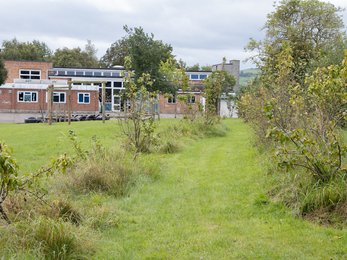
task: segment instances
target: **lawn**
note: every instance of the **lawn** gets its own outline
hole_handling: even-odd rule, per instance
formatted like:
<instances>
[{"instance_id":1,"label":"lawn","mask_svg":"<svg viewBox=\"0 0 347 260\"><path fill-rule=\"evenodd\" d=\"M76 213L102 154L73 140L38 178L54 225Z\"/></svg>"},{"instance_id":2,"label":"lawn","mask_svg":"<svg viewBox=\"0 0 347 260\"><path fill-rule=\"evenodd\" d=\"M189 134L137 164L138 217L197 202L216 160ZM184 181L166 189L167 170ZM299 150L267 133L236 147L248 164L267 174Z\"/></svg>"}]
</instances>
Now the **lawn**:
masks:
<instances>
[{"instance_id":1,"label":"lawn","mask_svg":"<svg viewBox=\"0 0 347 260\"><path fill-rule=\"evenodd\" d=\"M230 129L227 136L202 139L184 138L184 149L177 154L141 155L150 159L154 157L160 160L160 177L141 177L126 196L116 198L104 195L92 194L77 203L89 205L94 203L113 209L117 215L113 228L98 230L101 248L92 259L341 259L347 257L347 244L346 229L339 230L311 223L294 216L291 210L278 202L272 202L265 194L269 188L263 163L265 155L260 154L252 143L252 134L249 127L239 119L228 119L223 121ZM97 133L103 143L110 146L119 144L116 125L111 121L103 125L99 122L78 122L69 126L56 124L52 126L40 125L0 125L1 139L5 139L10 146L14 147L20 163L30 164L35 167L50 157L71 147L66 137L69 129L73 129L87 146L92 135ZM161 120L161 127L171 123L178 123L177 119ZM31 153L31 146L36 148Z\"/></svg>"},{"instance_id":2,"label":"lawn","mask_svg":"<svg viewBox=\"0 0 347 260\"><path fill-rule=\"evenodd\" d=\"M14 149L14 158L16 158L19 163L21 173L32 172L49 163L51 158L56 157L66 152L69 154L73 153L72 146L68 138L69 134L69 130L73 130L77 135L78 140L82 142L83 148L88 148L92 139L92 136L95 135L100 138L101 142L108 146L116 145L120 141L116 138L119 134L118 127L115 121L107 121L103 125L101 121L88 121L84 122L71 122L70 126L66 123L56 123L51 126L44 124L0 124L0 140L6 142L6 144Z\"/></svg>"}]
</instances>

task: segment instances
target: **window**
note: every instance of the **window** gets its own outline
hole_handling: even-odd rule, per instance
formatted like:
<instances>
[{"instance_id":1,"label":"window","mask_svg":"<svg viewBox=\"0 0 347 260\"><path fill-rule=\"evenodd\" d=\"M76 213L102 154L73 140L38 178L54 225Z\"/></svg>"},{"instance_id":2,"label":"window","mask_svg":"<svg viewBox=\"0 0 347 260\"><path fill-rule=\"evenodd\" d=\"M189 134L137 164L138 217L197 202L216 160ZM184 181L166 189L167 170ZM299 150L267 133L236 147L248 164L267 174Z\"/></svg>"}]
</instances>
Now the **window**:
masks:
<instances>
[{"instance_id":1,"label":"window","mask_svg":"<svg viewBox=\"0 0 347 260\"><path fill-rule=\"evenodd\" d=\"M65 93L63 92L54 92L53 95L53 103L65 103Z\"/></svg>"},{"instance_id":2,"label":"window","mask_svg":"<svg viewBox=\"0 0 347 260\"><path fill-rule=\"evenodd\" d=\"M35 92L24 92L20 91L19 93L18 91L18 101L21 102L37 102L37 94L39 93Z\"/></svg>"},{"instance_id":3,"label":"window","mask_svg":"<svg viewBox=\"0 0 347 260\"><path fill-rule=\"evenodd\" d=\"M65 74L71 76L75 75L75 72L74 71L67 71L67 74Z\"/></svg>"},{"instance_id":4,"label":"window","mask_svg":"<svg viewBox=\"0 0 347 260\"><path fill-rule=\"evenodd\" d=\"M198 75L199 76L198 74L192 74L190 75L192 80L198 80L199 79Z\"/></svg>"},{"instance_id":5,"label":"window","mask_svg":"<svg viewBox=\"0 0 347 260\"><path fill-rule=\"evenodd\" d=\"M201 74L200 77L201 80L207 77L207 75Z\"/></svg>"},{"instance_id":6,"label":"window","mask_svg":"<svg viewBox=\"0 0 347 260\"><path fill-rule=\"evenodd\" d=\"M196 99L195 95L193 96L192 96L188 98L188 102L191 104L195 104Z\"/></svg>"},{"instance_id":7,"label":"window","mask_svg":"<svg viewBox=\"0 0 347 260\"><path fill-rule=\"evenodd\" d=\"M91 71L85 71L85 76L93 76L93 72Z\"/></svg>"},{"instance_id":8,"label":"window","mask_svg":"<svg viewBox=\"0 0 347 260\"><path fill-rule=\"evenodd\" d=\"M114 82L114 87L117 88L122 88L122 82Z\"/></svg>"},{"instance_id":9,"label":"window","mask_svg":"<svg viewBox=\"0 0 347 260\"><path fill-rule=\"evenodd\" d=\"M101 72L94 72L94 76L101 76Z\"/></svg>"},{"instance_id":10,"label":"window","mask_svg":"<svg viewBox=\"0 0 347 260\"><path fill-rule=\"evenodd\" d=\"M41 76L41 71L39 70L20 70L20 78L23 79L41 79L40 74Z\"/></svg>"},{"instance_id":11,"label":"window","mask_svg":"<svg viewBox=\"0 0 347 260\"><path fill-rule=\"evenodd\" d=\"M89 104L90 102L90 94L88 93L78 93L78 103L82 103Z\"/></svg>"},{"instance_id":12,"label":"window","mask_svg":"<svg viewBox=\"0 0 347 260\"><path fill-rule=\"evenodd\" d=\"M168 104L176 104L176 96L171 97L173 98L168 98Z\"/></svg>"},{"instance_id":13,"label":"window","mask_svg":"<svg viewBox=\"0 0 347 260\"><path fill-rule=\"evenodd\" d=\"M83 76L83 71L76 71L76 76Z\"/></svg>"},{"instance_id":14,"label":"window","mask_svg":"<svg viewBox=\"0 0 347 260\"><path fill-rule=\"evenodd\" d=\"M111 72L103 72L103 76L106 77L111 77Z\"/></svg>"}]
</instances>

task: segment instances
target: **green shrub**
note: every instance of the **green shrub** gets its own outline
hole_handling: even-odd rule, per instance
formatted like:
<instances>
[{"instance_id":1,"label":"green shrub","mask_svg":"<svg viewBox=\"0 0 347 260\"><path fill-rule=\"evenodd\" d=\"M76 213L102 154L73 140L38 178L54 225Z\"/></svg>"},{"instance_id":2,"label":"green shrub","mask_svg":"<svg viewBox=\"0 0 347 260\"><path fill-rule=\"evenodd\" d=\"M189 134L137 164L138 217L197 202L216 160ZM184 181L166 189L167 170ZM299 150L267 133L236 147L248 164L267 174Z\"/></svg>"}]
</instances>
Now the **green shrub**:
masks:
<instances>
[{"instance_id":1,"label":"green shrub","mask_svg":"<svg viewBox=\"0 0 347 260\"><path fill-rule=\"evenodd\" d=\"M105 157L91 160L81 161L65 176L61 176L63 183L73 192L87 194L91 192L104 192L109 195L114 195L116 196L125 194L130 186L135 183L136 180L140 174L151 175L156 174L157 172L156 164L150 165L151 162L145 162L139 158L134 159L131 152L126 153L125 151L113 149L111 150L105 151Z\"/></svg>"}]
</instances>

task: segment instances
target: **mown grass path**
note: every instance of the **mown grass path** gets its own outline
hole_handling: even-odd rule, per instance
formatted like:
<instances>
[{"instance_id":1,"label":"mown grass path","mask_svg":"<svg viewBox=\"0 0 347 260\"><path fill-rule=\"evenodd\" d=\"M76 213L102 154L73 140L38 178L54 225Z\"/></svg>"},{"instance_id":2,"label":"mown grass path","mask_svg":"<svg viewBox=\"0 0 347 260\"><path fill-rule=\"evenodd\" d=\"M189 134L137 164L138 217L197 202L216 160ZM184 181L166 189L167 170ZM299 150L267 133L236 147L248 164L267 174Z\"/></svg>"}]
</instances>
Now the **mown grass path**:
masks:
<instances>
[{"instance_id":1,"label":"mown grass path","mask_svg":"<svg viewBox=\"0 0 347 260\"><path fill-rule=\"evenodd\" d=\"M322 227L294 217L288 208L271 202L266 204L261 203L266 186L265 175L261 166L257 150L251 146L251 134L248 127L239 120L227 120L230 131L226 137L212 138L193 141L180 153L163 157L163 177L157 180L142 179L129 197L118 199L119 222L118 227L105 232L102 237L103 251L97 258L112 259L339 259L347 256L346 231Z\"/></svg>"}]
</instances>

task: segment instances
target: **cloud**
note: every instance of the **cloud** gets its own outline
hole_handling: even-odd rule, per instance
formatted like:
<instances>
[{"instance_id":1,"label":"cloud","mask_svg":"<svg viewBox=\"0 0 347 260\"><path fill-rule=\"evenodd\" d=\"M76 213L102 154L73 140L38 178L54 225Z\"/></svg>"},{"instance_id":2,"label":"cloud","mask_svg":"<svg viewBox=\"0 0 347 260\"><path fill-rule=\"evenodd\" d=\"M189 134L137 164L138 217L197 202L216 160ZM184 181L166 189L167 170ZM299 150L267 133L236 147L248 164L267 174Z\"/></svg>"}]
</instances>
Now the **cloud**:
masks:
<instances>
[{"instance_id":1,"label":"cloud","mask_svg":"<svg viewBox=\"0 0 347 260\"><path fill-rule=\"evenodd\" d=\"M217 63L225 56L229 59L237 59L242 60L249 55L243 52L243 47L248 43L250 36L260 41L264 36L264 32L260 30L266 21L266 15L274 10L273 0L264 0L260 2L255 0L217 0L213 1L207 0L194 1L180 0L172 1L162 0L38 0L0 0L1 7L0 16L3 24L0 34L0 41L12 39L15 35L19 41L30 41L37 39L44 42L53 50L64 47L73 48L78 46L83 49L89 38L98 50L98 56L101 57L112 44L126 34L123 29L123 24L132 27L143 27L145 32L154 34L155 38L172 45L176 55L191 65L198 63L202 65ZM347 8L347 0L334 0L329 2ZM347 24L347 16L346 11L342 13L345 24ZM241 67L251 67L250 63Z\"/></svg>"}]
</instances>

